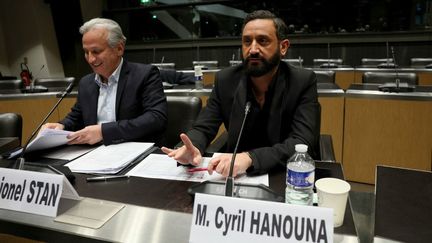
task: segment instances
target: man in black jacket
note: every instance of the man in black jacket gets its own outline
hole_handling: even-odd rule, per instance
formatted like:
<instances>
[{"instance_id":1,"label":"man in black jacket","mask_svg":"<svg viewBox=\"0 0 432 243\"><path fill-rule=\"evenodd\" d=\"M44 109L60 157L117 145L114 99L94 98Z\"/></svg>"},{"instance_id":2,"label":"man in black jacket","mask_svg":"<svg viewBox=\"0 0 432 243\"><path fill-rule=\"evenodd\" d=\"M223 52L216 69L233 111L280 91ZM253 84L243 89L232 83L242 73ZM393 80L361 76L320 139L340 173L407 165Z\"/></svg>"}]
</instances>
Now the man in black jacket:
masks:
<instances>
[{"instance_id":1,"label":"man in black jacket","mask_svg":"<svg viewBox=\"0 0 432 243\"><path fill-rule=\"evenodd\" d=\"M281 164L285 164L287 160L294 152L295 144L305 144L309 146L309 155L319 160L320 106L318 102L317 93L316 76L312 71L296 68L281 61L289 47L289 42L286 36L287 28L283 21L268 11L259 10L252 13L246 17L243 25L242 40L243 64L222 70L216 74L214 87L206 106L199 116L192 130L180 136L184 145L177 149L162 148L163 151L180 163L185 164L199 165L202 160L202 155L205 149L217 134L219 127L223 122L228 132L228 139L225 154L212 159L208 166L209 172L216 171L224 176L228 175L233 151L236 143L244 116L246 103L250 101L252 105L245 124L234 166L233 175L244 173L257 174L264 173Z\"/></svg>"}]
</instances>

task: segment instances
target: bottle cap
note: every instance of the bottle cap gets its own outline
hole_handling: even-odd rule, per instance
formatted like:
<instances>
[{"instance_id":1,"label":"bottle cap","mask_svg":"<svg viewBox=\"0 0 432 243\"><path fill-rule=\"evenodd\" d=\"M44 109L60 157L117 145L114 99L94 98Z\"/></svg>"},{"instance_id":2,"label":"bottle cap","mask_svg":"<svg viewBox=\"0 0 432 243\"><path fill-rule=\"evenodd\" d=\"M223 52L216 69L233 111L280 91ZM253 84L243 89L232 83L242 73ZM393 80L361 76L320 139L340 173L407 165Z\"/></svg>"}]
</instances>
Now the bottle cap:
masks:
<instances>
[{"instance_id":1,"label":"bottle cap","mask_svg":"<svg viewBox=\"0 0 432 243\"><path fill-rule=\"evenodd\" d=\"M308 146L304 144L296 144L295 146L295 150L296 152L300 152L304 153L307 152L308 148Z\"/></svg>"}]
</instances>

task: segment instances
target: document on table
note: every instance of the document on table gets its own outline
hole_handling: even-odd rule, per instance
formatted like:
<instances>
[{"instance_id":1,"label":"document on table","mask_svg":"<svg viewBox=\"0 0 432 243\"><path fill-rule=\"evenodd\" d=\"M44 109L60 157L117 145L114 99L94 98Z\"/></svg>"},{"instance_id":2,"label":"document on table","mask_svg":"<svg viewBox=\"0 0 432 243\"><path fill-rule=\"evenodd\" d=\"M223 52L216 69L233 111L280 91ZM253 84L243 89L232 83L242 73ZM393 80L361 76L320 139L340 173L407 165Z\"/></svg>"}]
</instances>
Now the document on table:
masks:
<instances>
[{"instance_id":1,"label":"document on table","mask_svg":"<svg viewBox=\"0 0 432 243\"><path fill-rule=\"evenodd\" d=\"M142 161L130 171L126 175L132 176L163 179L201 182L206 180L219 181L225 181L225 178L221 175L215 172L211 176L207 171L187 172L190 167L182 166L177 166L177 162L173 159L163 154L151 154ZM263 184L267 186L269 185L269 179L268 174L250 177L245 174L235 177L235 181L247 184ZM211 158L209 157L205 157L203 163L198 168L206 168Z\"/></svg>"},{"instance_id":2,"label":"document on table","mask_svg":"<svg viewBox=\"0 0 432 243\"><path fill-rule=\"evenodd\" d=\"M98 147L87 145L72 145L68 146L65 146L57 148L51 151L51 150L42 154L41 156L45 158L58 159L71 161L93 150L97 148Z\"/></svg>"},{"instance_id":3,"label":"document on table","mask_svg":"<svg viewBox=\"0 0 432 243\"><path fill-rule=\"evenodd\" d=\"M66 136L72 132L70 131L61 130L53 129L44 129L39 133L35 139L28 144L26 151L27 152L51 148L62 145L67 144L68 140Z\"/></svg>"},{"instance_id":4,"label":"document on table","mask_svg":"<svg viewBox=\"0 0 432 243\"><path fill-rule=\"evenodd\" d=\"M65 165L70 168L72 172L85 173L115 174L119 172L131 163L142 154L148 150L153 147L154 143L130 142L112 145L107 146L103 145L92 151Z\"/></svg>"}]
</instances>

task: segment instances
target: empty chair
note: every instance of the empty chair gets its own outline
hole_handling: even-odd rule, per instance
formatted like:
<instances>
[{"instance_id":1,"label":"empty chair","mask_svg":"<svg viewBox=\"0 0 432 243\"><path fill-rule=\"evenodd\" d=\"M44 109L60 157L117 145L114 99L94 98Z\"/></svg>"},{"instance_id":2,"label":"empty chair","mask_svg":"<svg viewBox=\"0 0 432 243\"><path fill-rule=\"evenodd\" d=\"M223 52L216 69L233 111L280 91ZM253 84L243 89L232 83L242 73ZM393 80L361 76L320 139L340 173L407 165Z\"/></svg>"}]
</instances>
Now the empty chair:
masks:
<instances>
[{"instance_id":1,"label":"empty chair","mask_svg":"<svg viewBox=\"0 0 432 243\"><path fill-rule=\"evenodd\" d=\"M326 70L314 70L315 73L317 77L317 82L320 83L335 83L335 73L334 71Z\"/></svg>"},{"instance_id":2,"label":"empty chair","mask_svg":"<svg viewBox=\"0 0 432 243\"><path fill-rule=\"evenodd\" d=\"M21 140L22 132L22 118L20 114L14 113L0 113L0 137L18 137L19 140Z\"/></svg>"},{"instance_id":3,"label":"empty chair","mask_svg":"<svg viewBox=\"0 0 432 243\"><path fill-rule=\"evenodd\" d=\"M4 76L0 71L0 80L15 80L18 78L15 76Z\"/></svg>"},{"instance_id":4,"label":"empty chair","mask_svg":"<svg viewBox=\"0 0 432 243\"><path fill-rule=\"evenodd\" d=\"M75 78L73 77L61 77L57 78L39 78L34 80L34 85L37 86L42 86L48 88L56 88L63 89L67 87L67 86L75 81Z\"/></svg>"},{"instance_id":5,"label":"empty chair","mask_svg":"<svg viewBox=\"0 0 432 243\"><path fill-rule=\"evenodd\" d=\"M315 67L326 68L336 68L342 65L343 64L343 60L341 59L313 59L313 64Z\"/></svg>"},{"instance_id":6,"label":"empty chair","mask_svg":"<svg viewBox=\"0 0 432 243\"><path fill-rule=\"evenodd\" d=\"M412 58L411 57L410 62L411 67L418 68L432 68L432 58Z\"/></svg>"},{"instance_id":7,"label":"empty chair","mask_svg":"<svg viewBox=\"0 0 432 243\"><path fill-rule=\"evenodd\" d=\"M198 66L198 65L203 67L201 68L203 69L217 69L218 67L218 61L193 61L193 67Z\"/></svg>"},{"instance_id":8,"label":"empty chair","mask_svg":"<svg viewBox=\"0 0 432 243\"><path fill-rule=\"evenodd\" d=\"M303 66L303 59L299 58L300 59L282 59L282 61L287 62L285 63L290 64L294 66L301 67Z\"/></svg>"},{"instance_id":9,"label":"empty chair","mask_svg":"<svg viewBox=\"0 0 432 243\"><path fill-rule=\"evenodd\" d=\"M395 68L395 66L393 58L362 58L361 61L361 67L370 68Z\"/></svg>"},{"instance_id":10,"label":"empty chair","mask_svg":"<svg viewBox=\"0 0 432 243\"><path fill-rule=\"evenodd\" d=\"M168 124L167 129L165 135L165 141L164 146L171 148L176 146L180 141L180 133L186 132L191 129L200 111L202 106L202 102L200 98L191 96L167 96L168 120Z\"/></svg>"},{"instance_id":11,"label":"empty chair","mask_svg":"<svg viewBox=\"0 0 432 243\"><path fill-rule=\"evenodd\" d=\"M175 63L151 63L151 65L155 66L160 70L175 70Z\"/></svg>"},{"instance_id":12,"label":"empty chair","mask_svg":"<svg viewBox=\"0 0 432 243\"><path fill-rule=\"evenodd\" d=\"M370 83L381 84L395 82L397 77L399 79L401 83L407 83L413 85L418 85L418 77L416 73L405 73L385 72L365 72L362 77L362 82L365 83Z\"/></svg>"},{"instance_id":13,"label":"empty chair","mask_svg":"<svg viewBox=\"0 0 432 243\"><path fill-rule=\"evenodd\" d=\"M230 60L229 62L229 66L234 66L242 64L242 60Z\"/></svg>"},{"instance_id":14,"label":"empty chair","mask_svg":"<svg viewBox=\"0 0 432 243\"><path fill-rule=\"evenodd\" d=\"M24 87L23 86L22 80L18 79L9 79L7 80L0 80L0 90L18 90Z\"/></svg>"}]
</instances>

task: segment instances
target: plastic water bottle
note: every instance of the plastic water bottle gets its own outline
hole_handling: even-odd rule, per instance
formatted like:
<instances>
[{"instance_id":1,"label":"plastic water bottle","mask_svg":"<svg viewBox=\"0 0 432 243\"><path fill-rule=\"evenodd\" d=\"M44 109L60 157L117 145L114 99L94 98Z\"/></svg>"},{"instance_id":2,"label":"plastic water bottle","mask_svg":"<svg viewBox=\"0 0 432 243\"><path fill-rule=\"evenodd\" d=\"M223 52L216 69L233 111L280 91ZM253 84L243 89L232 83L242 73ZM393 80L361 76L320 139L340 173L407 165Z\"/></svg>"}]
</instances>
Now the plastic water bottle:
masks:
<instances>
[{"instance_id":1,"label":"plastic water bottle","mask_svg":"<svg viewBox=\"0 0 432 243\"><path fill-rule=\"evenodd\" d=\"M304 205L312 205L313 201L313 188L315 176L315 164L313 159L309 156L307 152L308 146L303 144L296 144L295 147L295 153L288 161L287 166L286 189L285 199L286 203Z\"/></svg>"},{"instance_id":2,"label":"plastic water bottle","mask_svg":"<svg viewBox=\"0 0 432 243\"><path fill-rule=\"evenodd\" d=\"M198 90L203 89L203 79L202 66L198 65L194 67L195 81L195 88Z\"/></svg>"}]
</instances>

